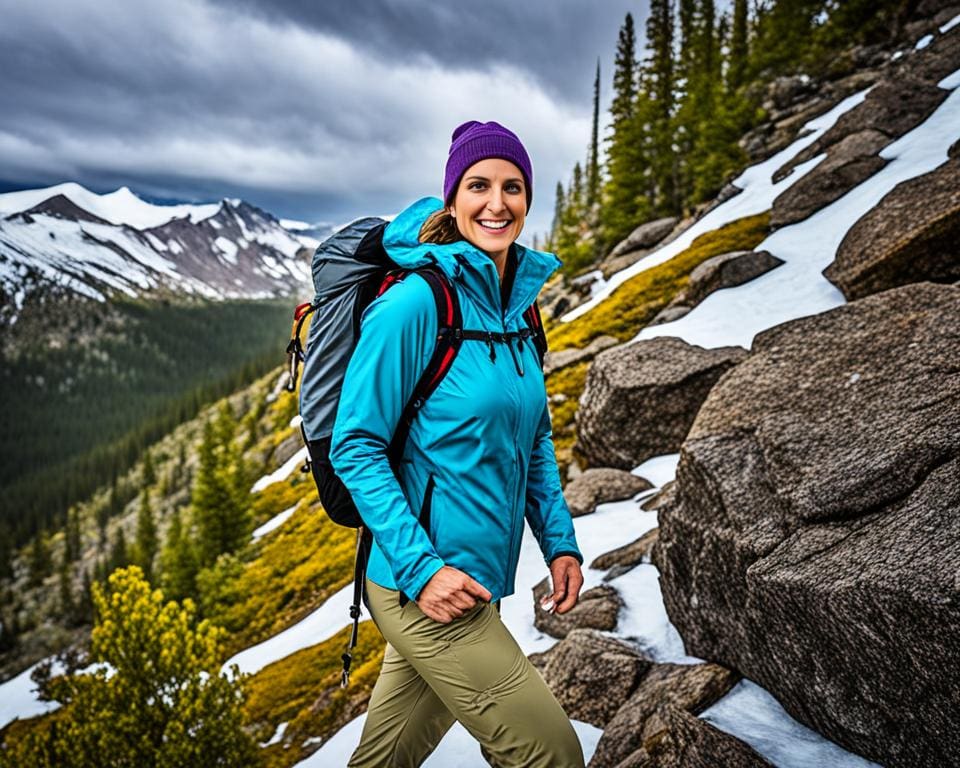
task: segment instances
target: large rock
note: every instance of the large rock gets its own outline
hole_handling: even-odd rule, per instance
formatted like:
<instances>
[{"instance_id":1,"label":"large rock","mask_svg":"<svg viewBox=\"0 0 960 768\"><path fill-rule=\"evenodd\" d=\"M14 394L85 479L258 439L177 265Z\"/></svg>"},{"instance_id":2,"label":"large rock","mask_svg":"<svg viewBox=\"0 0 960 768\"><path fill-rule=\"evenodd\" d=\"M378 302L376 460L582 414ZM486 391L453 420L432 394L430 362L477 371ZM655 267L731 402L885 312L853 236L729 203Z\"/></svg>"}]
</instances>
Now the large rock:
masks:
<instances>
[{"instance_id":1,"label":"large rock","mask_svg":"<svg viewBox=\"0 0 960 768\"><path fill-rule=\"evenodd\" d=\"M680 233L691 220L681 223L679 219L670 217L643 224L624 240L619 243L598 265L605 279L618 272L630 266L662 245L670 238Z\"/></svg>"},{"instance_id":2,"label":"large rock","mask_svg":"<svg viewBox=\"0 0 960 768\"><path fill-rule=\"evenodd\" d=\"M603 728L632 693L653 664L629 644L594 631L582 629L574 631L547 652L531 658L539 667L545 680L569 717Z\"/></svg>"},{"instance_id":3,"label":"large rock","mask_svg":"<svg viewBox=\"0 0 960 768\"><path fill-rule=\"evenodd\" d=\"M934 84L956 71L960 65L960 26L955 26L945 34L936 35L930 45L919 51L914 51L904 62L903 67L908 76Z\"/></svg>"},{"instance_id":4,"label":"large rock","mask_svg":"<svg viewBox=\"0 0 960 768\"><path fill-rule=\"evenodd\" d=\"M634 568L645 560L649 560L658 539L659 532L658 528L654 528L628 544L602 554L592 561L589 568L600 570L609 570L603 577L603 582L609 582Z\"/></svg>"},{"instance_id":5,"label":"large rock","mask_svg":"<svg viewBox=\"0 0 960 768\"><path fill-rule=\"evenodd\" d=\"M576 517L593 513L599 504L627 499L654 487L649 481L623 470L607 468L593 468L587 470L568 483L564 489L564 496L572 516Z\"/></svg>"},{"instance_id":6,"label":"large rock","mask_svg":"<svg viewBox=\"0 0 960 768\"><path fill-rule=\"evenodd\" d=\"M614 258L629 252L652 247L664 239L673 229L680 220L675 217L666 217L640 225L625 239L616 245L608 255L608 258Z\"/></svg>"},{"instance_id":7,"label":"large rock","mask_svg":"<svg viewBox=\"0 0 960 768\"><path fill-rule=\"evenodd\" d=\"M867 129L849 135L829 148L827 158L777 197L773 203L771 214L771 226L780 227L803 220L841 197L885 166L887 162L876 153L892 141L890 137L876 129Z\"/></svg>"},{"instance_id":8,"label":"large rock","mask_svg":"<svg viewBox=\"0 0 960 768\"><path fill-rule=\"evenodd\" d=\"M710 258L698 265L690 274L688 283L674 299L651 321L650 325L671 321L684 314L704 300L709 295L718 290L743 284L785 263L767 251L761 250L727 252Z\"/></svg>"},{"instance_id":9,"label":"large rock","mask_svg":"<svg viewBox=\"0 0 960 768\"><path fill-rule=\"evenodd\" d=\"M617 765L643 745L645 727L650 717L662 706L669 705L697 715L724 696L739 680L738 674L716 664L681 665L671 664L657 664L652 666L630 696L616 712L615 716L607 723L590 764L590 768L604 768Z\"/></svg>"},{"instance_id":10,"label":"large rock","mask_svg":"<svg viewBox=\"0 0 960 768\"><path fill-rule=\"evenodd\" d=\"M946 98L948 91L939 88L934 84L905 77L891 77L882 81L871 89L862 103L845 113L821 137L799 153L773 175L776 181L787 175L798 165L814 158L848 137L866 130L878 131L891 139L899 138L924 121Z\"/></svg>"},{"instance_id":11,"label":"large rock","mask_svg":"<svg viewBox=\"0 0 960 768\"><path fill-rule=\"evenodd\" d=\"M588 589L581 593L575 606L564 614L546 612L540 608L540 601L551 593L549 579L545 577L533 587L534 613L534 625L538 630L558 639L563 639L571 632L577 629L591 629L613 631L617 625L619 612L624 603L616 589L607 585L601 585Z\"/></svg>"},{"instance_id":12,"label":"large rock","mask_svg":"<svg viewBox=\"0 0 960 768\"><path fill-rule=\"evenodd\" d=\"M923 281L952 282L960 278L960 159L951 159L932 172L899 184L852 226L841 243L834 261L822 273L851 300L907 283Z\"/></svg>"},{"instance_id":13,"label":"large rock","mask_svg":"<svg viewBox=\"0 0 960 768\"><path fill-rule=\"evenodd\" d=\"M717 379L745 356L746 352L737 346L706 350L673 337L663 337L621 345L601 353L591 365L576 417L579 451L591 466L606 466L629 470L651 457L678 451L700 406Z\"/></svg>"},{"instance_id":14,"label":"large rock","mask_svg":"<svg viewBox=\"0 0 960 768\"><path fill-rule=\"evenodd\" d=\"M792 321L756 336L750 356L713 388L683 445L673 501L659 508L660 538L654 553L668 615L684 639L687 652L735 668L774 694L791 715L851 750L889 766L948 765L960 754L960 664L960 591L957 578L960 545L960 287L921 283L881 293L818 315Z\"/></svg>"},{"instance_id":15,"label":"large rock","mask_svg":"<svg viewBox=\"0 0 960 768\"><path fill-rule=\"evenodd\" d=\"M545 377L563 368L593 359L599 353L620 343L614 336L602 335L594 340L583 349L575 348L553 351L548 351L545 356L543 369Z\"/></svg>"},{"instance_id":16,"label":"large rock","mask_svg":"<svg viewBox=\"0 0 960 768\"><path fill-rule=\"evenodd\" d=\"M617 764L616 768L772 768L771 764L745 743L679 708L666 706L659 709L648 722L643 733L644 746ZM592 760L589 768L596 768Z\"/></svg>"}]
</instances>

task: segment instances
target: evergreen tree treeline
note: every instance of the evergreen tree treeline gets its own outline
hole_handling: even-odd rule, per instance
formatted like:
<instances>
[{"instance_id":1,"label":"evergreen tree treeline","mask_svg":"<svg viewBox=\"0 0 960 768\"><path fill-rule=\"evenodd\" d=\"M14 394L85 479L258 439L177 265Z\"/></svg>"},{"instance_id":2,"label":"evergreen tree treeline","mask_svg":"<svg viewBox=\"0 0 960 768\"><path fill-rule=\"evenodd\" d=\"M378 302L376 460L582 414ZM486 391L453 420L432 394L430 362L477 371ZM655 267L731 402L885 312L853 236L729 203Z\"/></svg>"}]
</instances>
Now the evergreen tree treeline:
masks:
<instances>
[{"instance_id":1,"label":"evergreen tree treeline","mask_svg":"<svg viewBox=\"0 0 960 768\"><path fill-rule=\"evenodd\" d=\"M620 29L615 56L605 162L599 163L597 129L599 70L595 81L593 129L585 173L578 163L568 184L558 183L553 223L547 246L561 256L567 276L576 275L602 256L640 224L659 217L688 215L700 204L714 197L726 182L744 167L747 157L737 142L765 117L761 103L765 84L780 75L804 72L817 77L842 64L842 57L830 55L855 43L874 43L896 34L908 4L898 0L766 0L748 5L747 0L735 0L729 10L719 14L715 0L651 0L641 59L633 16L628 13Z\"/></svg>"}]
</instances>

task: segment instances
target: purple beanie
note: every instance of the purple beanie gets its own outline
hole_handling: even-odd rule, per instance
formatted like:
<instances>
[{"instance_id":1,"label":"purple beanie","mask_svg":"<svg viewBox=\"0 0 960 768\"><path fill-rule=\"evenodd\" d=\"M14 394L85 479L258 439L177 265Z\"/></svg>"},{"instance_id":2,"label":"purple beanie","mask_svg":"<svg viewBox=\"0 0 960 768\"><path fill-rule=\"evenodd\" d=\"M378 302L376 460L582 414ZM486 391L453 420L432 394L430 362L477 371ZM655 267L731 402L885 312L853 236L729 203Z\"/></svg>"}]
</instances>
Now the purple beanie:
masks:
<instances>
[{"instance_id":1,"label":"purple beanie","mask_svg":"<svg viewBox=\"0 0 960 768\"><path fill-rule=\"evenodd\" d=\"M449 203L455 192L460 179L468 168L478 161L489 158L501 158L512 162L522 171L526 185L527 206L529 210L532 200L532 168L529 156L516 134L496 122L481 123L477 121L468 121L457 127L452 134L452 140L446 165L443 190L445 204Z\"/></svg>"}]
</instances>

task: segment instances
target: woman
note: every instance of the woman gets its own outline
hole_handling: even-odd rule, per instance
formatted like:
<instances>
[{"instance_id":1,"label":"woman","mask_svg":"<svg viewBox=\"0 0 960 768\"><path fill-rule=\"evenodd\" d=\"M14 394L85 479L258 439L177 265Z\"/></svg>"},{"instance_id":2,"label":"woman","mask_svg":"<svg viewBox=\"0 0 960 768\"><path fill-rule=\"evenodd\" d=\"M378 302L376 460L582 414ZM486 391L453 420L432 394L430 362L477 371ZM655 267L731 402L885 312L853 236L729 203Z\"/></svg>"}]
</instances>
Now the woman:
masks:
<instances>
[{"instance_id":1,"label":"woman","mask_svg":"<svg viewBox=\"0 0 960 768\"><path fill-rule=\"evenodd\" d=\"M465 340L449 372L414 418L401 462L394 473L385 453L403 408L435 348L438 328L436 303L428 283L413 273L370 304L362 318L360 338L346 373L329 456L373 536L365 585L372 617L388 642L381 672L372 694L361 740L348 766L420 766L456 719L480 742L497 766L584 766L581 748L567 716L499 618L499 599L512 594L525 517L536 536L553 579L552 609L563 614L575 605L582 585L581 556L559 482L543 378L532 342ZM559 263L555 256L515 245L532 198L532 167L517 135L496 123L470 121L455 129L445 170L444 201L425 197L401 213L385 230L382 243L390 258L409 270L433 263L453 282L460 302L464 328L503 333L524 328L522 314Z\"/></svg>"}]
</instances>

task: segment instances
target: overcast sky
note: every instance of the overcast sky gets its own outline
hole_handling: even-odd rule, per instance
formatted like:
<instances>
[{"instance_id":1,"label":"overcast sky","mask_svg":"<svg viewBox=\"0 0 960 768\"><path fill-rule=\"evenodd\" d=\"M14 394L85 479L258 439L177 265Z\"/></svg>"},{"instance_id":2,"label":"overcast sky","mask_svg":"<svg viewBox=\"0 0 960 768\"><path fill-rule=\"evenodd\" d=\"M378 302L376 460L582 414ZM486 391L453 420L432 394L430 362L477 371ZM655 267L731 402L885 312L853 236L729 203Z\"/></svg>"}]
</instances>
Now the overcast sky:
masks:
<instances>
[{"instance_id":1,"label":"overcast sky","mask_svg":"<svg viewBox=\"0 0 960 768\"><path fill-rule=\"evenodd\" d=\"M395 213L422 194L439 194L451 130L465 119L498 120L518 133L533 157L535 200L524 239L549 227L556 181L567 180L575 162L584 159L589 141L594 66L600 57L602 104L609 104L612 61L619 27L629 10L642 31L647 0L488 0L484 2L409 0L170 0L146 3L117 0L0 0L0 190L19 189L75 180L101 193L125 185L150 198L205 201L239 196L284 217L339 223L358 215Z\"/></svg>"}]
</instances>

